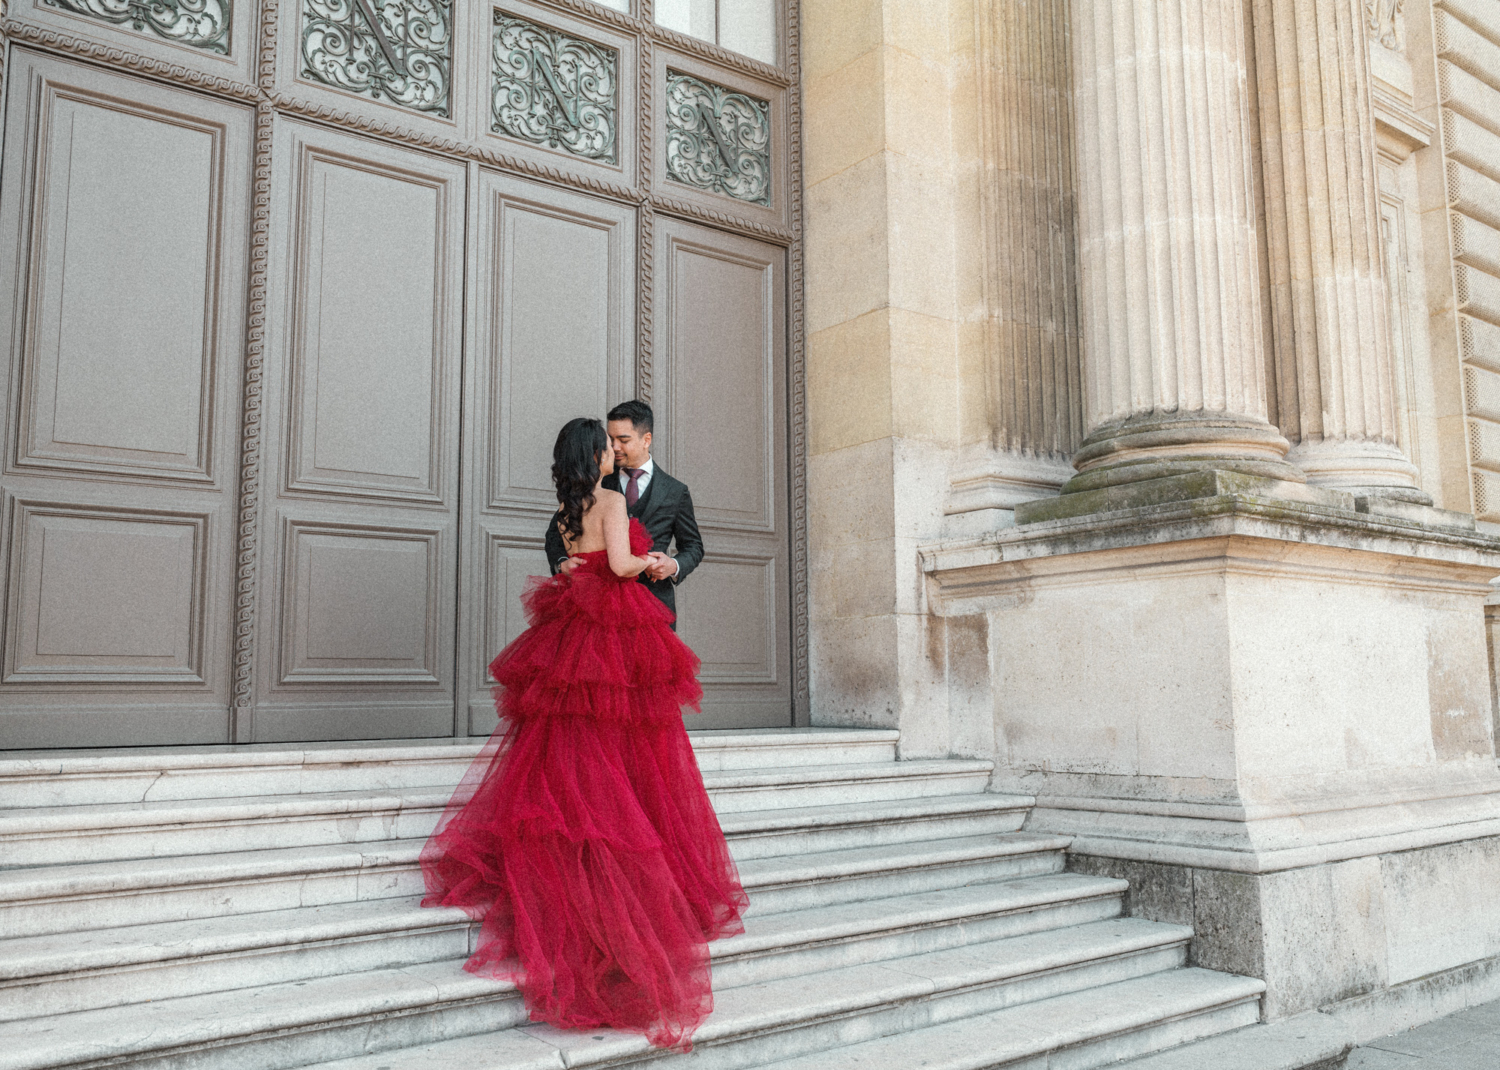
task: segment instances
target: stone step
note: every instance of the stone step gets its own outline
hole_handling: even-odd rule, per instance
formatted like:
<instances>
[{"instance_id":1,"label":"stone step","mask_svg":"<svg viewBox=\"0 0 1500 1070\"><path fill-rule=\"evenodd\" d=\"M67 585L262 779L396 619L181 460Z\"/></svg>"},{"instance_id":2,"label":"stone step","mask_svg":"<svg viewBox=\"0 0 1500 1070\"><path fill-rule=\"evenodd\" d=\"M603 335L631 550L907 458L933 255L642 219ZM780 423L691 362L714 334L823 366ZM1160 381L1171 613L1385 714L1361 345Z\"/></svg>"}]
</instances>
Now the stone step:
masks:
<instances>
[{"instance_id":1,"label":"stone step","mask_svg":"<svg viewBox=\"0 0 1500 1070\"><path fill-rule=\"evenodd\" d=\"M451 796L451 788L398 791L359 791L37 807L0 814L0 856L8 867L49 865L87 858L97 861L426 837ZM720 815L775 809L874 803L983 792L992 767L990 762L951 759L705 772L704 783Z\"/></svg>"},{"instance_id":2,"label":"stone step","mask_svg":"<svg viewBox=\"0 0 1500 1070\"><path fill-rule=\"evenodd\" d=\"M421 909L412 898L305 908L194 921L93 930L84 941L72 933L0 941L0 1022L375 970L465 958L472 949L469 919L457 910ZM1127 885L1123 881L1062 873L995 884L972 886L749 919L746 933L712 944L716 982L723 986L759 983L790 976L1116 917Z\"/></svg>"},{"instance_id":3,"label":"stone step","mask_svg":"<svg viewBox=\"0 0 1500 1070\"><path fill-rule=\"evenodd\" d=\"M418 857L424 839L410 839L192 855L180 858L123 860L0 870L0 938L163 922L422 894ZM749 812L724 816L722 823L735 857L743 862L796 851L820 851L1013 832L1022 825L1030 798L987 793L893 801L852 808L835 806Z\"/></svg>"},{"instance_id":4,"label":"stone step","mask_svg":"<svg viewBox=\"0 0 1500 1070\"><path fill-rule=\"evenodd\" d=\"M129 750L13 752L0 759L0 794L9 809L356 791L398 791L418 787L452 788L481 749L483 740L420 739L413 740L236 746L133 748ZM690 735L703 772L894 762L899 733L892 730L826 729L767 729L700 732Z\"/></svg>"},{"instance_id":5,"label":"stone step","mask_svg":"<svg viewBox=\"0 0 1500 1070\"><path fill-rule=\"evenodd\" d=\"M1355 1039L1349 1026L1331 1014L1312 1011L1274 1022L1255 1024L1118 1064L1118 1070L1303 1070L1343 1070ZM1400 1056L1401 1061L1416 1067L1418 1060Z\"/></svg>"},{"instance_id":6,"label":"stone step","mask_svg":"<svg viewBox=\"0 0 1500 1070\"><path fill-rule=\"evenodd\" d=\"M1020 832L997 836L966 837L753 860L739 866L742 882L750 897L748 916L767 915L810 908L1062 872L1069 838Z\"/></svg>"},{"instance_id":7,"label":"stone step","mask_svg":"<svg viewBox=\"0 0 1500 1070\"><path fill-rule=\"evenodd\" d=\"M506 986L468 976L450 962L283 984L0 1024L0 1070L95 1067L108 1063L160 1070L279 1070L375 1052L384 1053L379 1065L404 1070L407 1049L449 1039L516 1028L525 1024L524 1009ZM743 986L716 991L716 1012L700 1032L695 1064L701 1067L743 1067L810 1052L822 1052L897 1029L959 1019L1172 970L1184 961L1190 930L1133 919L1116 919ZM610 1032L564 1033L541 1026L526 1026L527 1033L562 1050L565 1065L623 1065L657 1058L640 1037ZM501 1049L494 1036L485 1036L490 1053Z\"/></svg>"},{"instance_id":8,"label":"stone step","mask_svg":"<svg viewBox=\"0 0 1500 1070\"><path fill-rule=\"evenodd\" d=\"M808 1068L820 1067L846 1046L877 1036L949 1022L960 1029L975 1016L1006 1008L1026 1009L1058 996L1179 971L1185 952L1186 930L1125 918L1053 933L975 945L967 949L895 960L880 966L827 971L779 983L718 990L714 1014L697 1033L692 1056L661 1056L639 1037L610 1030L567 1032L539 1025L316 1064L316 1070L430 1070L459 1066L472 1070L559 1070L564 1067L631 1067L681 1064L712 1070L737 1070L792 1058L804 1059ZM860 1063L860 1069L926 1067L919 1057L903 1061Z\"/></svg>"},{"instance_id":9,"label":"stone step","mask_svg":"<svg viewBox=\"0 0 1500 1070\"><path fill-rule=\"evenodd\" d=\"M921 1067L925 1070L995 1070L1002 1067L1089 1070L1249 1025L1259 1018L1259 998L1265 987L1259 980L1188 967L1073 993L964 1020L873 1039L832 1051L762 1064L762 1070L869 1070L876 1067ZM570 1059L568 1067L583 1065ZM1196 1064L1206 1070L1215 1064ZM480 1063L466 1070L481 1070Z\"/></svg>"}]
</instances>

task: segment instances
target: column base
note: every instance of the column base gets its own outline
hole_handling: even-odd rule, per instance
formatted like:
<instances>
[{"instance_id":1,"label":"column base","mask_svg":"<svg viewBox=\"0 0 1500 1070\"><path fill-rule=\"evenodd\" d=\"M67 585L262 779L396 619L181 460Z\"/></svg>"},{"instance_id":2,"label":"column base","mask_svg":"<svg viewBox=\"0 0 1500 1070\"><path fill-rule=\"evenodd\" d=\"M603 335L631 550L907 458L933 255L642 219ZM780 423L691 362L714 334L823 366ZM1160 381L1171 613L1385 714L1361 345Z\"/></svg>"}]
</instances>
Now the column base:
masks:
<instances>
[{"instance_id":1,"label":"column base","mask_svg":"<svg viewBox=\"0 0 1500 1070\"><path fill-rule=\"evenodd\" d=\"M1222 413L1161 414L1153 412L1106 424L1092 432L1072 460L1079 473L1061 488L1063 496L1115 486L1182 475L1210 469L1290 483L1307 482L1302 470L1284 460L1289 444L1276 428L1256 417Z\"/></svg>"},{"instance_id":2,"label":"column base","mask_svg":"<svg viewBox=\"0 0 1500 1070\"><path fill-rule=\"evenodd\" d=\"M1074 475L1074 469L1065 457L994 450L987 450L966 456L954 468L944 509L945 516L993 510L1011 510L1021 503L1042 498L1055 497L1064 483Z\"/></svg>"},{"instance_id":3,"label":"column base","mask_svg":"<svg viewBox=\"0 0 1500 1070\"><path fill-rule=\"evenodd\" d=\"M1350 493L1360 497L1381 498L1418 505L1431 506L1434 498L1417 487L1418 470L1394 444L1376 441L1356 440L1323 440L1299 443L1290 450L1286 459L1304 472L1309 483Z\"/></svg>"}]
</instances>

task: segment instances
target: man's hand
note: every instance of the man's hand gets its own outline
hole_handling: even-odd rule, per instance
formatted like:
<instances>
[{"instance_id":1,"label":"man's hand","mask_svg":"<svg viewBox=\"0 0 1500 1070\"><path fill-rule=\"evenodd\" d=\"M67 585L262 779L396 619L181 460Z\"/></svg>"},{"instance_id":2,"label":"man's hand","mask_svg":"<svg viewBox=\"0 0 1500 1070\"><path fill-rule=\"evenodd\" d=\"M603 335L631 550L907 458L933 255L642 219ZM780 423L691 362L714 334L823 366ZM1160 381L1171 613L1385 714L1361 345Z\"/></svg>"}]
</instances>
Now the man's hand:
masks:
<instances>
[{"instance_id":1,"label":"man's hand","mask_svg":"<svg viewBox=\"0 0 1500 1070\"><path fill-rule=\"evenodd\" d=\"M566 576L570 574L572 570L582 563L582 558L570 557L563 560L558 567L557 574Z\"/></svg>"},{"instance_id":2,"label":"man's hand","mask_svg":"<svg viewBox=\"0 0 1500 1070\"><path fill-rule=\"evenodd\" d=\"M650 580L657 582L667 579L675 575L679 567L675 559L664 553L654 551L647 555L653 561L644 571Z\"/></svg>"}]
</instances>

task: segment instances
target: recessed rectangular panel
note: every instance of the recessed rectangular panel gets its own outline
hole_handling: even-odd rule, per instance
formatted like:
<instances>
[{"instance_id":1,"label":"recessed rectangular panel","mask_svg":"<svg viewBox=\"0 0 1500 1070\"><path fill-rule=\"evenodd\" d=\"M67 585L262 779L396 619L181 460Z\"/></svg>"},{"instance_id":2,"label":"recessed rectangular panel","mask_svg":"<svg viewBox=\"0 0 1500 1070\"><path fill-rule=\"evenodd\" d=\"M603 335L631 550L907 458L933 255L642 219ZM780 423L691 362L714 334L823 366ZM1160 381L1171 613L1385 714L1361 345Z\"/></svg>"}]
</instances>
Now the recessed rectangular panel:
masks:
<instances>
[{"instance_id":1,"label":"recessed rectangular panel","mask_svg":"<svg viewBox=\"0 0 1500 1070\"><path fill-rule=\"evenodd\" d=\"M778 582L775 560L718 554L706 559L677 590L679 635L703 661L700 676L702 683L771 684L778 681L777 646Z\"/></svg>"},{"instance_id":2,"label":"recessed rectangular panel","mask_svg":"<svg viewBox=\"0 0 1500 1070\"><path fill-rule=\"evenodd\" d=\"M357 530L293 523L288 528L281 663L283 684L343 682L360 684L438 682L438 611L443 602L437 585L451 581L439 571L439 534L434 531L394 532Z\"/></svg>"},{"instance_id":3,"label":"recessed rectangular panel","mask_svg":"<svg viewBox=\"0 0 1500 1070\"><path fill-rule=\"evenodd\" d=\"M30 271L35 301L24 346L25 423L18 463L92 470L141 471L180 478L207 475L214 372L217 231L222 211L223 129L192 118L56 91L45 95Z\"/></svg>"},{"instance_id":4,"label":"recessed rectangular panel","mask_svg":"<svg viewBox=\"0 0 1500 1070\"><path fill-rule=\"evenodd\" d=\"M440 493L442 418L447 360L445 310L450 300L445 259L459 235L449 234L449 190L444 182L425 176L382 170L309 151L303 156L302 195L295 227L300 253L293 315L297 324L294 358L293 488L431 499Z\"/></svg>"},{"instance_id":5,"label":"recessed rectangular panel","mask_svg":"<svg viewBox=\"0 0 1500 1070\"><path fill-rule=\"evenodd\" d=\"M532 576L548 576L550 571L540 537L533 541L491 534L487 536L486 577L484 588L486 596L484 646L479 666L479 686L493 685L486 667L502 649L526 628L526 619L520 598Z\"/></svg>"},{"instance_id":6,"label":"recessed rectangular panel","mask_svg":"<svg viewBox=\"0 0 1500 1070\"><path fill-rule=\"evenodd\" d=\"M673 474L691 486L699 523L732 525L737 529L771 530L773 523L773 496L780 484L776 467L776 414L773 410L775 364L781 353L773 309L774 265L674 239L671 243L670 346L673 372L669 432Z\"/></svg>"},{"instance_id":7,"label":"recessed rectangular panel","mask_svg":"<svg viewBox=\"0 0 1500 1070\"><path fill-rule=\"evenodd\" d=\"M506 199L496 214L500 230L495 285L500 396L491 428L495 464L490 503L523 502L547 508L556 500L549 469L556 434L566 421L579 415L602 418L607 408L612 336L612 305L618 301L619 274L614 268L617 221L575 217L550 208Z\"/></svg>"},{"instance_id":8,"label":"recessed rectangular panel","mask_svg":"<svg viewBox=\"0 0 1500 1070\"><path fill-rule=\"evenodd\" d=\"M667 284L657 292L658 341L653 364L653 400L656 410L655 454L670 472L690 486L706 553L699 567L676 588L680 634L702 659L703 715L687 722L698 729L789 724L792 701L792 666L790 648L790 549L787 489L784 249L681 221L658 217L656 235L659 269Z\"/></svg>"},{"instance_id":9,"label":"recessed rectangular panel","mask_svg":"<svg viewBox=\"0 0 1500 1070\"><path fill-rule=\"evenodd\" d=\"M16 542L12 568L17 581L7 628L7 683L28 680L106 680L113 683L197 682L203 618L200 600L206 517L192 515L129 513L70 506L20 502L15 505Z\"/></svg>"}]
</instances>

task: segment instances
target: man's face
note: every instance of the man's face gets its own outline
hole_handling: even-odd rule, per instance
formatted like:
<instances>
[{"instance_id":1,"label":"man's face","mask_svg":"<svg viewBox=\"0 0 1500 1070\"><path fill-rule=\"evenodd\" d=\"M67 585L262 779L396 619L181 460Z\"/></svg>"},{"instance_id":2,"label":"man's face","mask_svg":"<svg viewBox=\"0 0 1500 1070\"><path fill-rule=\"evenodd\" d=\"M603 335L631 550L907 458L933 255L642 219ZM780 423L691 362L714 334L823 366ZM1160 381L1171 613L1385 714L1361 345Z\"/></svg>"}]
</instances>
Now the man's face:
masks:
<instances>
[{"instance_id":1,"label":"man's face","mask_svg":"<svg viewBox=\"0 0 1500 1070\"><path fill-rule=\"evenodd\" d=\"M639 435L632 421L626 419L608 421L607 429L613 448L616 468L640 468L649 459L652 436L651 431Z\"/></svg>"}]
</instances>

